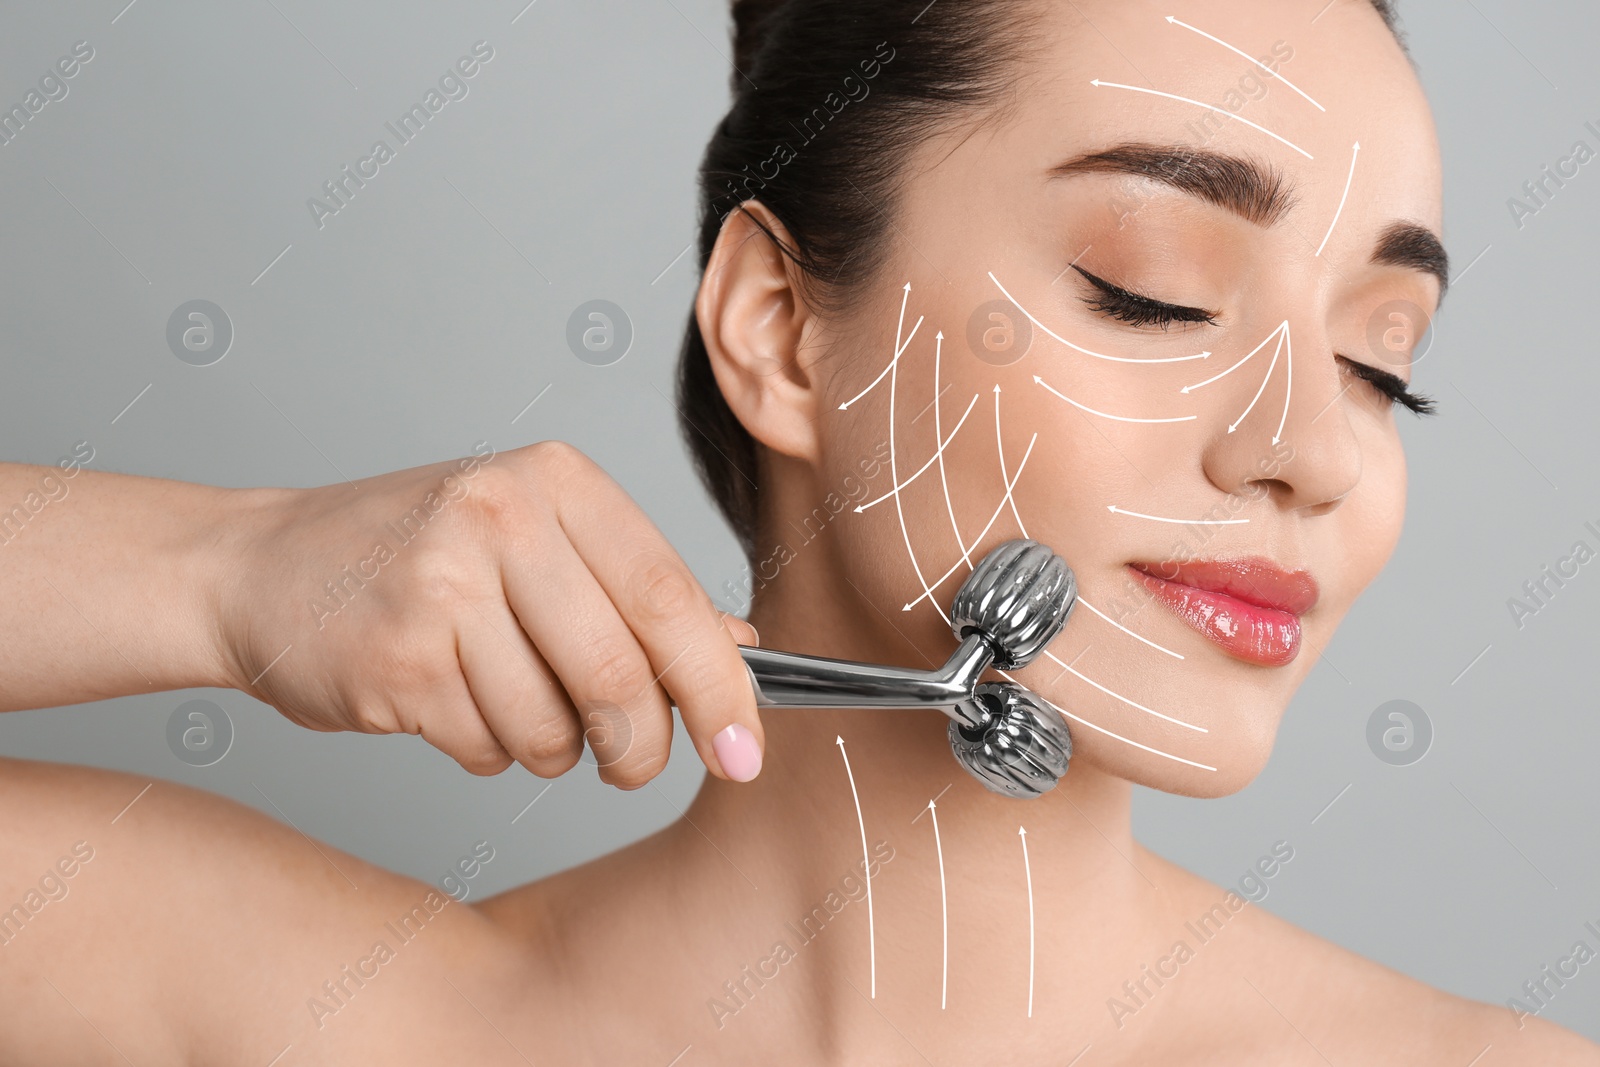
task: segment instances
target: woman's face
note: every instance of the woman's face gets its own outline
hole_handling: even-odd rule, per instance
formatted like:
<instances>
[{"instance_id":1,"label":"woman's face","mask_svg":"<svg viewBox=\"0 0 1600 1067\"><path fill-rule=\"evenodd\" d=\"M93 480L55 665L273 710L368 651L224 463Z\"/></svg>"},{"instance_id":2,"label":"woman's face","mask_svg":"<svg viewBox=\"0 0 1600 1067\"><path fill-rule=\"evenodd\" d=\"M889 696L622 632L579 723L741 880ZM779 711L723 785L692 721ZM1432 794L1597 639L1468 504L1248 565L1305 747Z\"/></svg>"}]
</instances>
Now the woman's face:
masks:
<instances>
[{"instance_id":1,"label":"woman's face","mask_svg":"<svg viewBox=\"0 0 1600 1067\"><path fill-rule=\"evenodd\" d=\"M1048 654L1013 676L1069 713L1076 759L1163 790L1213 796L1239 789L1263 767L1284 708L1355 598L1386 562L1401 530L1406 474L1390 398L1363 367L1409 381L1412 350L1441 294L1440 165L1428 107L1403 52L1366 2L1233 2L1077 4L1055 9L1004 115L926 144L902 164L906 188L889 228L888 264L847 322L826 322L827 413L820 421L824 486L858 478L862 457L894 455L866 499L903 487L837 527L851 579L876 605L915 604L894 624L924 647L938 647L943 612L982 546L1024 533L1062 553L1077 575L1081 600Z\"/></svg>"}]
</instances>

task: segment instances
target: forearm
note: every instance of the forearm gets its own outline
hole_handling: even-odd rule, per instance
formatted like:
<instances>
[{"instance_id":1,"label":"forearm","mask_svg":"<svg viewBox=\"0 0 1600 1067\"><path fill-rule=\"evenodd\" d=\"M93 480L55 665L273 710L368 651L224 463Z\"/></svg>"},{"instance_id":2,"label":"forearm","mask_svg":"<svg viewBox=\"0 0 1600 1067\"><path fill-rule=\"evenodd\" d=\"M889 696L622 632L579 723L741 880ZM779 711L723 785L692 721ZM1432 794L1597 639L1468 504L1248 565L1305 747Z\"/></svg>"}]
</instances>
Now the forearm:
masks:
<instances>
[{"instance_id":1,"label":"forearm","mask_svg":"<svg viewBox=\"0 0 1600 1067\"><path fill-rule=\"evenodd\" d=\"M0 463L0 711L62 705L134 693L231 684L217 631L219 578L229 567L237 515L254 507L261 491L220 489L174 481L67 468Z\"/></svg>"}]
</instances>

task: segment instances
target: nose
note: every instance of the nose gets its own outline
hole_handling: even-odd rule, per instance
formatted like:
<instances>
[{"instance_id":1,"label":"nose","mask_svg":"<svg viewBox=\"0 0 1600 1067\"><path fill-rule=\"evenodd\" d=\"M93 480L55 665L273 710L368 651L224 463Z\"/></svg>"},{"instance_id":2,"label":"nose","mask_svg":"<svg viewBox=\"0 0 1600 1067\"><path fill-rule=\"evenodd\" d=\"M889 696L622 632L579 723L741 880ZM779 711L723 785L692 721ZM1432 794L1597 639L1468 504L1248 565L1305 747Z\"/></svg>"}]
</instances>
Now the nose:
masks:
<instances>
[{"instance_id":1,"label":"nose","mask_svg":"<svg viewBox=\"0 0 1600 1067\"><path fill-rule=\"evenodd\" d=\"M1214 431L1204 450L1202 462L1207 478L1222 492L1255 498L1266 494L1278 507L1313 515L1334 511L1359 482L1362 470L1361 446L1341 399L1347 387L1324 332L1285 319L1252 357L1232 371L1209 407ZM1249 339L1250 347L1229 358L1232 363L1257 346L1257 338Z\"/></svg>"}]
</instances>

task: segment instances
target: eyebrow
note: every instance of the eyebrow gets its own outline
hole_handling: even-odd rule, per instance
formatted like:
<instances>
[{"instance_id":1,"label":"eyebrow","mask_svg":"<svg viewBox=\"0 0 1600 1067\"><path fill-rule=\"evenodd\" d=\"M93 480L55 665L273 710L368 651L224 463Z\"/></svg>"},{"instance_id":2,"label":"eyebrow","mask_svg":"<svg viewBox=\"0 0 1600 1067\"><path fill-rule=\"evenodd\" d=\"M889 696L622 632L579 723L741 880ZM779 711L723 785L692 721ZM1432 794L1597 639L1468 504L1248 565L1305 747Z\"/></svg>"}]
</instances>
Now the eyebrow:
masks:
<instances>
[{"instance_id":1,"label":"eyebrow","mask_svg":"<svg viewBox=\"0 0 1600 1067\"><path fill-rule=\"evenodd\" d=\"M1370 257L1370 262L1418 270L1434 275L1440 286L1439 300L1443 300L1450 281L1448 256L1438 237L1428 228L1413 222L1400 220L1392 223L1381 235Z\"/></svg>"},{"instance_id":2,"label":"eyebrow","mask_svg":"<svg viewBox=\"0 0 1600 1067\"><path fill-rule=\"evenodd\" d=\"M1259 226L1272 226L1297 202L1287 180L1268 166L1245 158L1179 145L1163 145L1144 142L1126 142L1111 147L1081 154L1050 168L1052 178L1087 173L1121 173L1150 178L1226 209Z\"/></svg>"},{"instance_id":3,"label":"eyebrow","mask_svg":"<svg viewBox=\"0 0 1600 1067\"><path fill-rule=\"evenodd\" d=\"M1292 183L1268 164L1207 149L1133 141L1077 155L1050 168L1049 177L1063 177L1091 173L1121 173L1152 179L1225 209L1260 227L1274 226L1298 201ZM1438 237L1429 228L1407 220L1395 220L1382 232L1369 259L1371 263L1413 269L1432 275L1439 281L1441 301L1449 282L1448 257Z\"/></svg>"}]
</instances>

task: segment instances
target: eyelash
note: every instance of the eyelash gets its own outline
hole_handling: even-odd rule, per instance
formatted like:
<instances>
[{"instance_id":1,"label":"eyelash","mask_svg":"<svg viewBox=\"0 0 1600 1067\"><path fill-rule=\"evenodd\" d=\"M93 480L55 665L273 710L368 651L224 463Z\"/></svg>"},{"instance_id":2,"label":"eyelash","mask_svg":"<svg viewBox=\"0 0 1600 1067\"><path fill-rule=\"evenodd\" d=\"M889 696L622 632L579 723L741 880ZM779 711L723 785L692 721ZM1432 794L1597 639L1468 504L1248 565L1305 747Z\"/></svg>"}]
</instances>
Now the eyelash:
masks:
<instances>
[{"instance_id":1,"label":"eyelash","mask_svg":"<svg viewBox=\"0 0 1600 1067\"><path fill-rule=\"evenodd\" d=\"M1341 355L1336 355L1336 359L1357 377L1370 384L1393 405L1397 404L1405 407L1415 414L1423 416L1436 414L1437 402L1427 395L1411 392L1401 378L1388 372L1350 359Z\"/></svg>"},{"instance_id":2,"label":"eyelash","mask_svg":"<svg viewBox=\"0 0 1600 1067\"><path fill-rule=\"evenodd\" d=\"M1092 284L1098 292L1096 296L1085 298L1088 307L1134 326L1158 325L1165 331L1173 322L1202 322L1218 326L1214 313L1203 309L1170 304L1119 287L1096 276L1074 264L1073 268Z\"/></svg>"},{"instance_id":3,"label":"eyelash","mask_svg":"<svg viewBox=\"0 0 1600 1067\"><path fill-rule=\"evenodd\" d=\"M1084 299L1089 308L1136 327L1157 324L1164 330L1174 322L1203 322L1218 326L1214 313L1203 309L1171 304L1116 286L1074 264L1073 268L1094 286L1099 295ZM1403 406L1417 415L1433 415L1436 411L1436 401L1426 395L1412 392L1399 376L1341 356L1335 356L1350 372L1370 385L1393 405Z\"/></svg>"}]
</instances>

